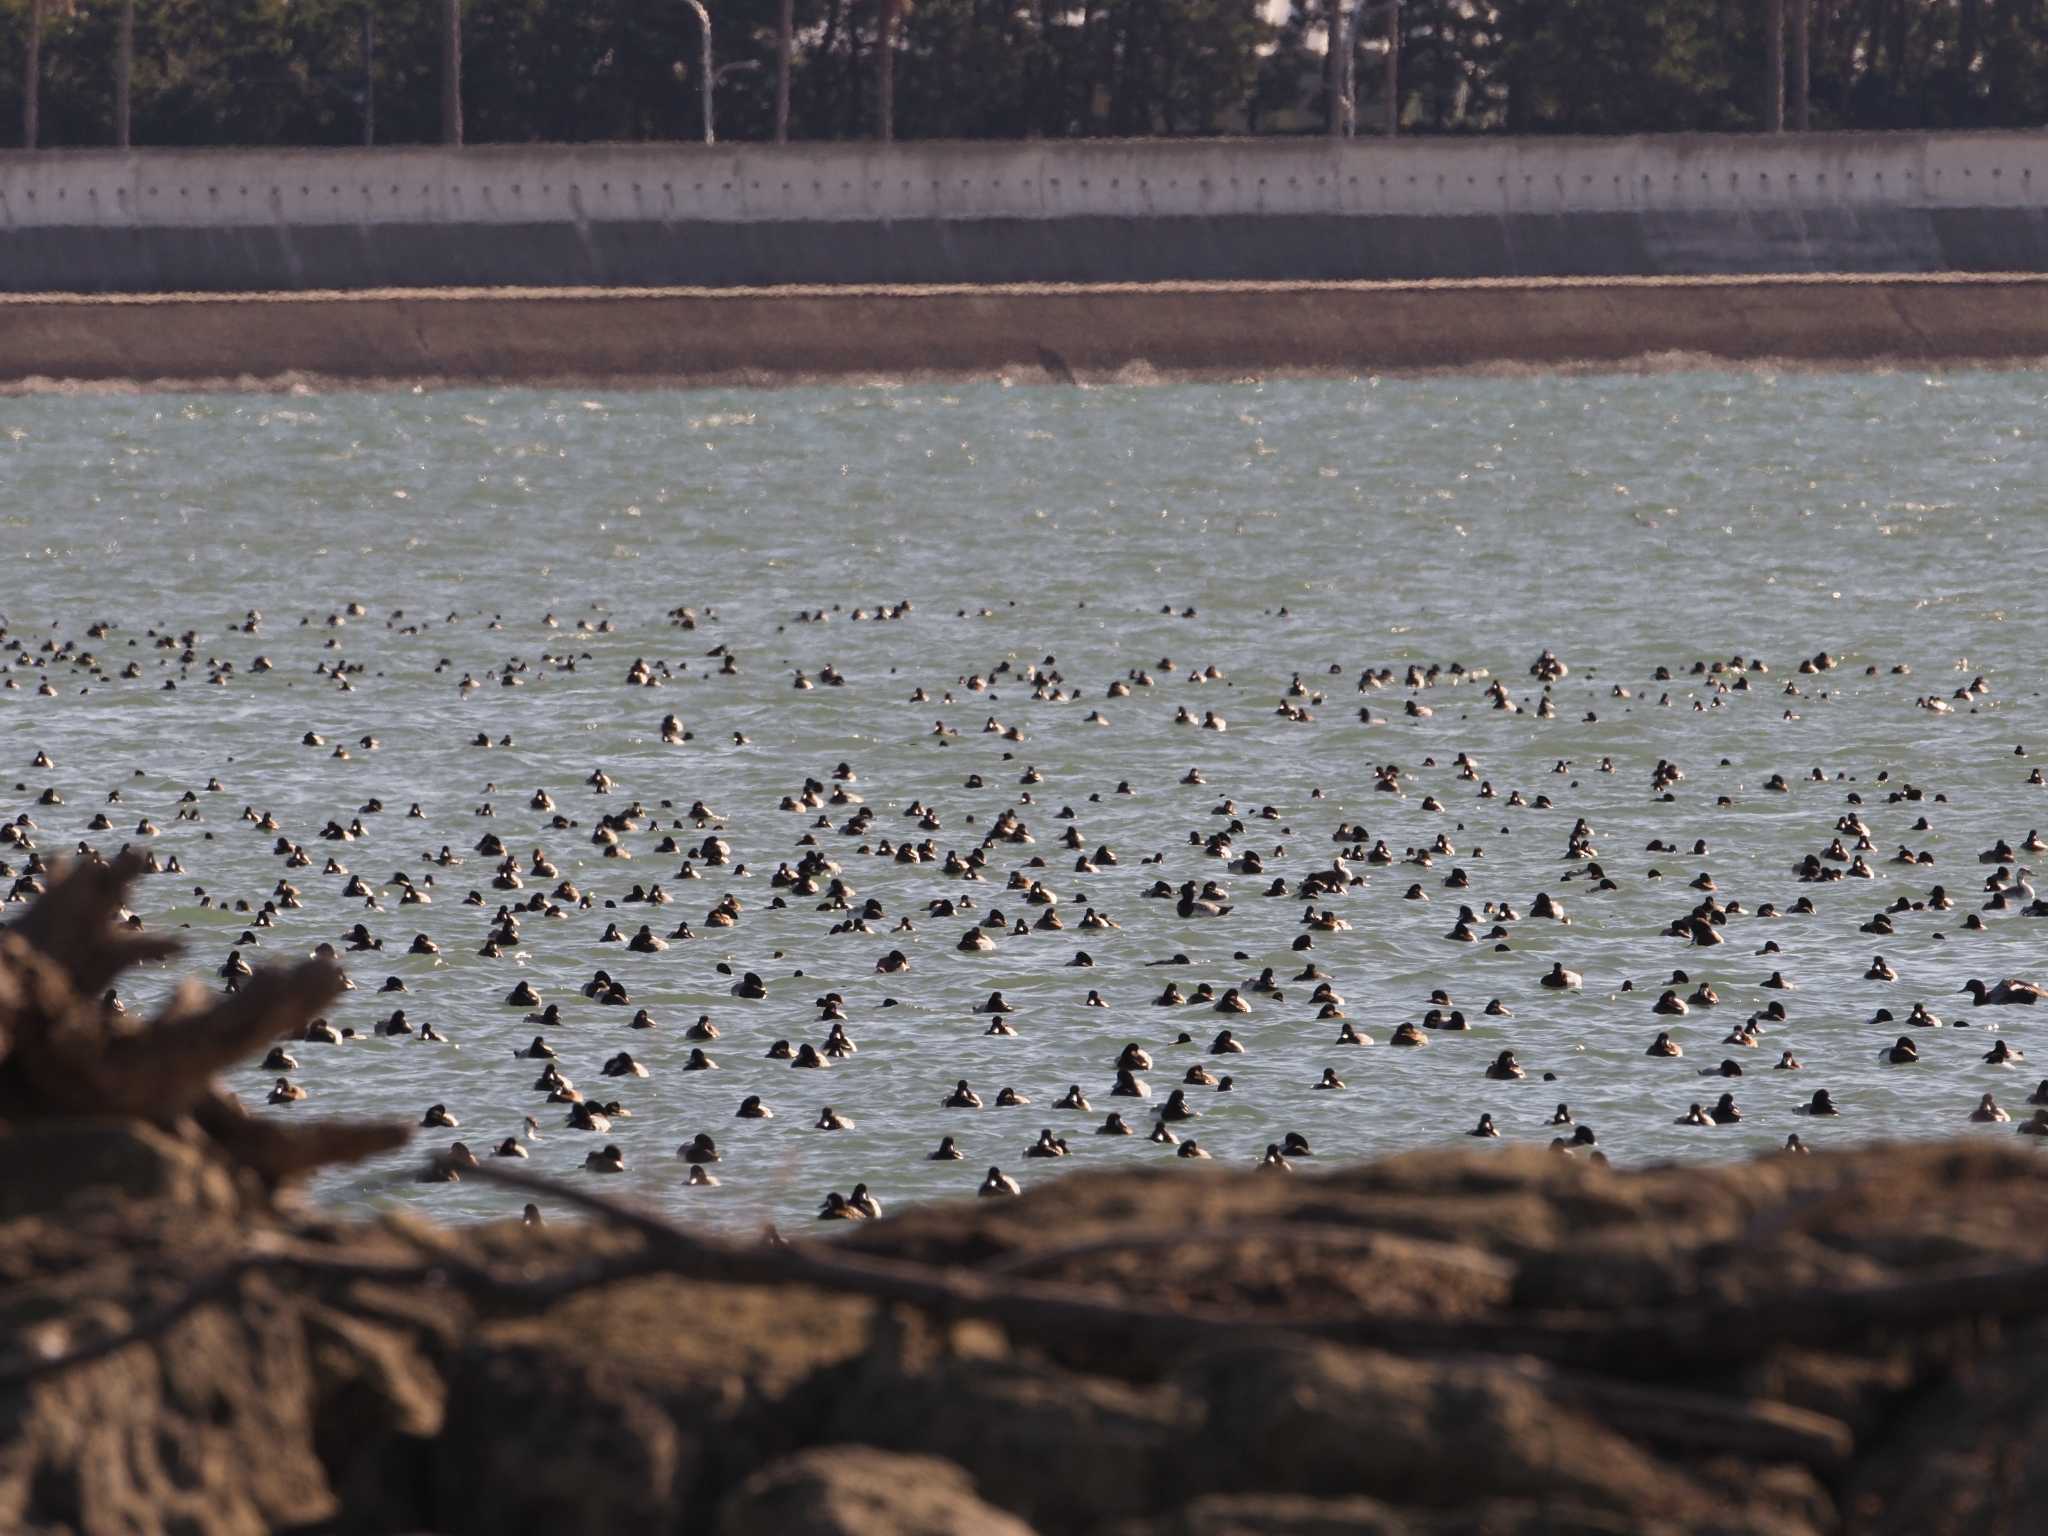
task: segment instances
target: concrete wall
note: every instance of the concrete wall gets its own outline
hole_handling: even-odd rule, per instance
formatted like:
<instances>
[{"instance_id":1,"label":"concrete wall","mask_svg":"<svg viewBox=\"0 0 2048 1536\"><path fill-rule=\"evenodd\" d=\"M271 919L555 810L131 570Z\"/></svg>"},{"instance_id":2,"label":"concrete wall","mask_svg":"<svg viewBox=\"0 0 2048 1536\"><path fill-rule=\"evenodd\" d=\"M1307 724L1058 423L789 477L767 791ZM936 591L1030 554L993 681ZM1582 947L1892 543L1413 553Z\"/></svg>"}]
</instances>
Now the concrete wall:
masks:
<instances>
[{"instance_id":1,"label":"concrete wall","mask_svg":"<svg viewBox=\"0 0 2048 1536\"><path fill-rule=\"evenodd\" d=\"M166 292L507 284L600 285L1336 279L1807 272L2048 271L2048 134L2013 133L1410 141L1129 141L1032 144L504 147L354 151L85 151L0 154L0 291Z\"/></svg>"}]
</instances>

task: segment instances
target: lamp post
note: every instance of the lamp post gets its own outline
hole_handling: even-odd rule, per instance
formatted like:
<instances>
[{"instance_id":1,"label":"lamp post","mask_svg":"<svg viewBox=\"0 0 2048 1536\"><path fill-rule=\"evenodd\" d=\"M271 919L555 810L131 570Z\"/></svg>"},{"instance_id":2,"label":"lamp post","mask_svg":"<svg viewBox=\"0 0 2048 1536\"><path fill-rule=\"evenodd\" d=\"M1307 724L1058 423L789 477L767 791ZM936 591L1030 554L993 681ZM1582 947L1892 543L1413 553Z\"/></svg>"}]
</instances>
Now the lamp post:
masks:
<instances>
[{"instance_id":1,"label":"lamp post","mask_svg":"<svg viewBox=\"0 0 2048 1536\"><path fill-rule=\"evenodd\" d=\"M713 95L716 77L713 62L712 24L710 15L702 0L685 0L686 4L694 11L700 24L701 42L700 84L702 120L702 140L707 146L715 143Z\"/></svg>"}]
</instances>

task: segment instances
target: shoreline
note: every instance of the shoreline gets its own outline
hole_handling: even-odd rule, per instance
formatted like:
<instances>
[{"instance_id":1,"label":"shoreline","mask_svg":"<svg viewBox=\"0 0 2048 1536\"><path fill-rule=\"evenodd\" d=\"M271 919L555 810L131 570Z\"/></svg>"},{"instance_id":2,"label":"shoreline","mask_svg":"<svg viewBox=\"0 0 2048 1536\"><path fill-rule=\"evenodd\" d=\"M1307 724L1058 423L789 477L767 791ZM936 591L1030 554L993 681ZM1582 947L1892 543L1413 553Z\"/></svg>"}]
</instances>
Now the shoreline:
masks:
<instances>
[{"instance_id":1,"label":"shoreline","mask_svg":"<svg viewBox=\"0 0 2048 1536\"><path fill-rule=\"evenodd\" d=\"M2048 361L2048 273L1497 279L1324 283L1039 284L756 288L390 289L299 293L126 295L0 295L0 394L138 390L217 391L513 385L696 388L967 379L1124 385L1185 380L1460 372L1655 372L1736 366L1794 370L2041 366Z\"/></svg>"}]
</instances>

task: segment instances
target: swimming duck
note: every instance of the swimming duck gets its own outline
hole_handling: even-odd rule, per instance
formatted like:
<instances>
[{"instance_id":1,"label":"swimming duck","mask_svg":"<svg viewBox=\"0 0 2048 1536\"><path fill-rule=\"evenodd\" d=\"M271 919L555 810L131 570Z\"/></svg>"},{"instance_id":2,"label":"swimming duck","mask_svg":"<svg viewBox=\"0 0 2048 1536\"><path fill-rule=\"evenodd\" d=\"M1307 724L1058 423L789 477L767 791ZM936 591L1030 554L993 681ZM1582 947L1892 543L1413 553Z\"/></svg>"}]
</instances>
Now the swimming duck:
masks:
<instances>
[{"instance_id":1,"label":"swimming duck","mask_svg":"<svg viewBox=\"0 0 2048 1536\"><path fill-rule=\"evenodd\" d=\"M1068 1156L1067 1142L1062 1138L1055 1136L1051 1128L1042 1128L1038 1140L1028 1148L1025 1155L1029 1158L1054 1158Z\"/></svg>"},{"instance_id":2,"label":"swimming duck","mask_svg":"<svg viewBox=\"0 0 2048 1536\"><path fill-rule=\"evenodd\" d=\"M1978 978L1967 981L1959 991L1971 995L1973 1006L2031 1006L2041 1002L2044 990L2031 982L2009 978L1988 986Z\"/></svg>"},{"instance_id":3,"label":"swimming duck","mask_svg":"<svg viewBox=\"0 0 2048 1536\"><path fill-rule=\"evenodd\" d=\"M1016 1196L1021 1194L1021 1187L1015 1179L1007 1175L997 1166L991 1166L976 1194L984 1198L993 1197Z\"/></svg>"}]
</instances>

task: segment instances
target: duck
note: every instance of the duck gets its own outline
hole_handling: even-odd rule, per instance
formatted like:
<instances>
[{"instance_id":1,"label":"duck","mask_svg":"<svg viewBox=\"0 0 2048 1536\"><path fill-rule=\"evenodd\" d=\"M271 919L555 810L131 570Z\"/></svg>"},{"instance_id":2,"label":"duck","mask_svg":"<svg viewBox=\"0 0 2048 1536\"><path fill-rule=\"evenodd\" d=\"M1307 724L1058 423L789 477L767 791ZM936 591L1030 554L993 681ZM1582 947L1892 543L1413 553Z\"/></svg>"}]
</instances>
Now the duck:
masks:
<instances>
[{"instance_id":1,"label":"duck","mask_svg":"<svg viewBox=\"0 0 2048 1536\"><path fill-rule=\"evenodd\" d=\"M1467 1137L1480 1138L1499 1138L1500 1134L1490 1113L1482 1112L1475 1127L1466 1133Z\"/></svg>"},{"instance_id":2,"label":"duck","mask_svg":"<svg viewBox=\"0 0 2048 1536\"><path fill-rule=\"evenodd\" d=\"M953 1091L942 1101L942 1107L957 1109L979 1109L983 1107L983 1100L970 1086L966 1079L959 1079Z\"/></svg>"},{"instance_id":3,"label":"duck","mask_svg":"<svg viewBox=\"0 0 2048 1536\"><path fill-rule=\"evenodd\" d=\"M608 1144L603 1148L587 1154L584 1165L586 1171L610 1174L625 1172L625 1160L622 1150L614 1144Z\"/></svg>"},{"instance_id":4,"label":"duck","mask_svg":"<svg viewBox=\"0 0 2048 1536\"><path fill-rule=\"evenodd\" d=\"M1521 1080L1527 1078L1527 1071L1519 1063L1511 1050L1502 1050L1485 1070L1485 1077L1490 1080L1499 1081Z\"/></svg>"},{"instance_id":5,"label":"duck","mask_svg":"<svg viewBox=\"0 0 2048 1536\"><path fill-rule=\"evenodd\" d=\"M1960 991L1971 996L1973 1006L2034 1006L2043 998L2043 989L2037 985L2023 980L2009 978L1988 986L1982 980L1974 978L1964 984Z\"/></svg>"},{"instance_id":6,"label":"duck","mask_svg":"<svg viewBox=\"0 0 2048 1536\"><path fill-rule=\"evenodd\" d=\"M1004 1173L999 1166L992 1165L976 1193L983 1198L1015 1196L1022 1195L1021 1187L1016 1179Z\"/></svg>"},{"instance_id":7,"label":"duck","mask_svg":"<svg viewBox=\"0 0 2048 1536\"><path fill-rule=\"evenodd\" d=\"M1646 1056L1668 1058L1683 1057L1683 1047L1666 1032L1660 1031L1645 1052Z\"/></svg>"},{"instance_id":8,"label":"duck","mask_svg":"<svg viewBox=\"0 0 2048 1536\"><path fill-rule=\"evenodd\" d=\"M1541 985L1552 990L1578 989L1583 987L1583 974L1565 968L1561 962L1555 962L1549 973L1541 978Z\"/></svg>"},{"instance_id":9,"label":"duck","mask_svg":"<svg viewBox=\"0 0 2048 1536\"><path fill-rule=\"evenodd\" d=\"M1797 1112L1811 1116L1824 1117L1839 1117L1840 1111L1832 1099L1828 1089L1822 1088L1814 1091L1809 1103L1798 1107Z\"/></svg>"},{"instance_id":10,"label":"duck","mask_svg":"<svg viewBox=\"0 0 2048 1536\"><path fill-rule=\"evenodd\" d=\"M1068 1156L1067 1142L1062 1138L1055 1135L1049 1126L1041 1129L1038 1140L1028 1148L1025 1154L1026 1158L1056 1158Z\"/></svg>"},{"instance_id":11,"label":"duck","mask_svg":"<svg viewBox=\"0 0 2048 1536\"><path fill-rule=\"evenodd\" d=\"M1988 1092L1983 1094L1977 1107L1970 1113L1969 1120L1973 1123L2008 1123L2011 1118L2010 1114L1997 1104L1994 1096Z\"/></svg>"}]
</instances>

